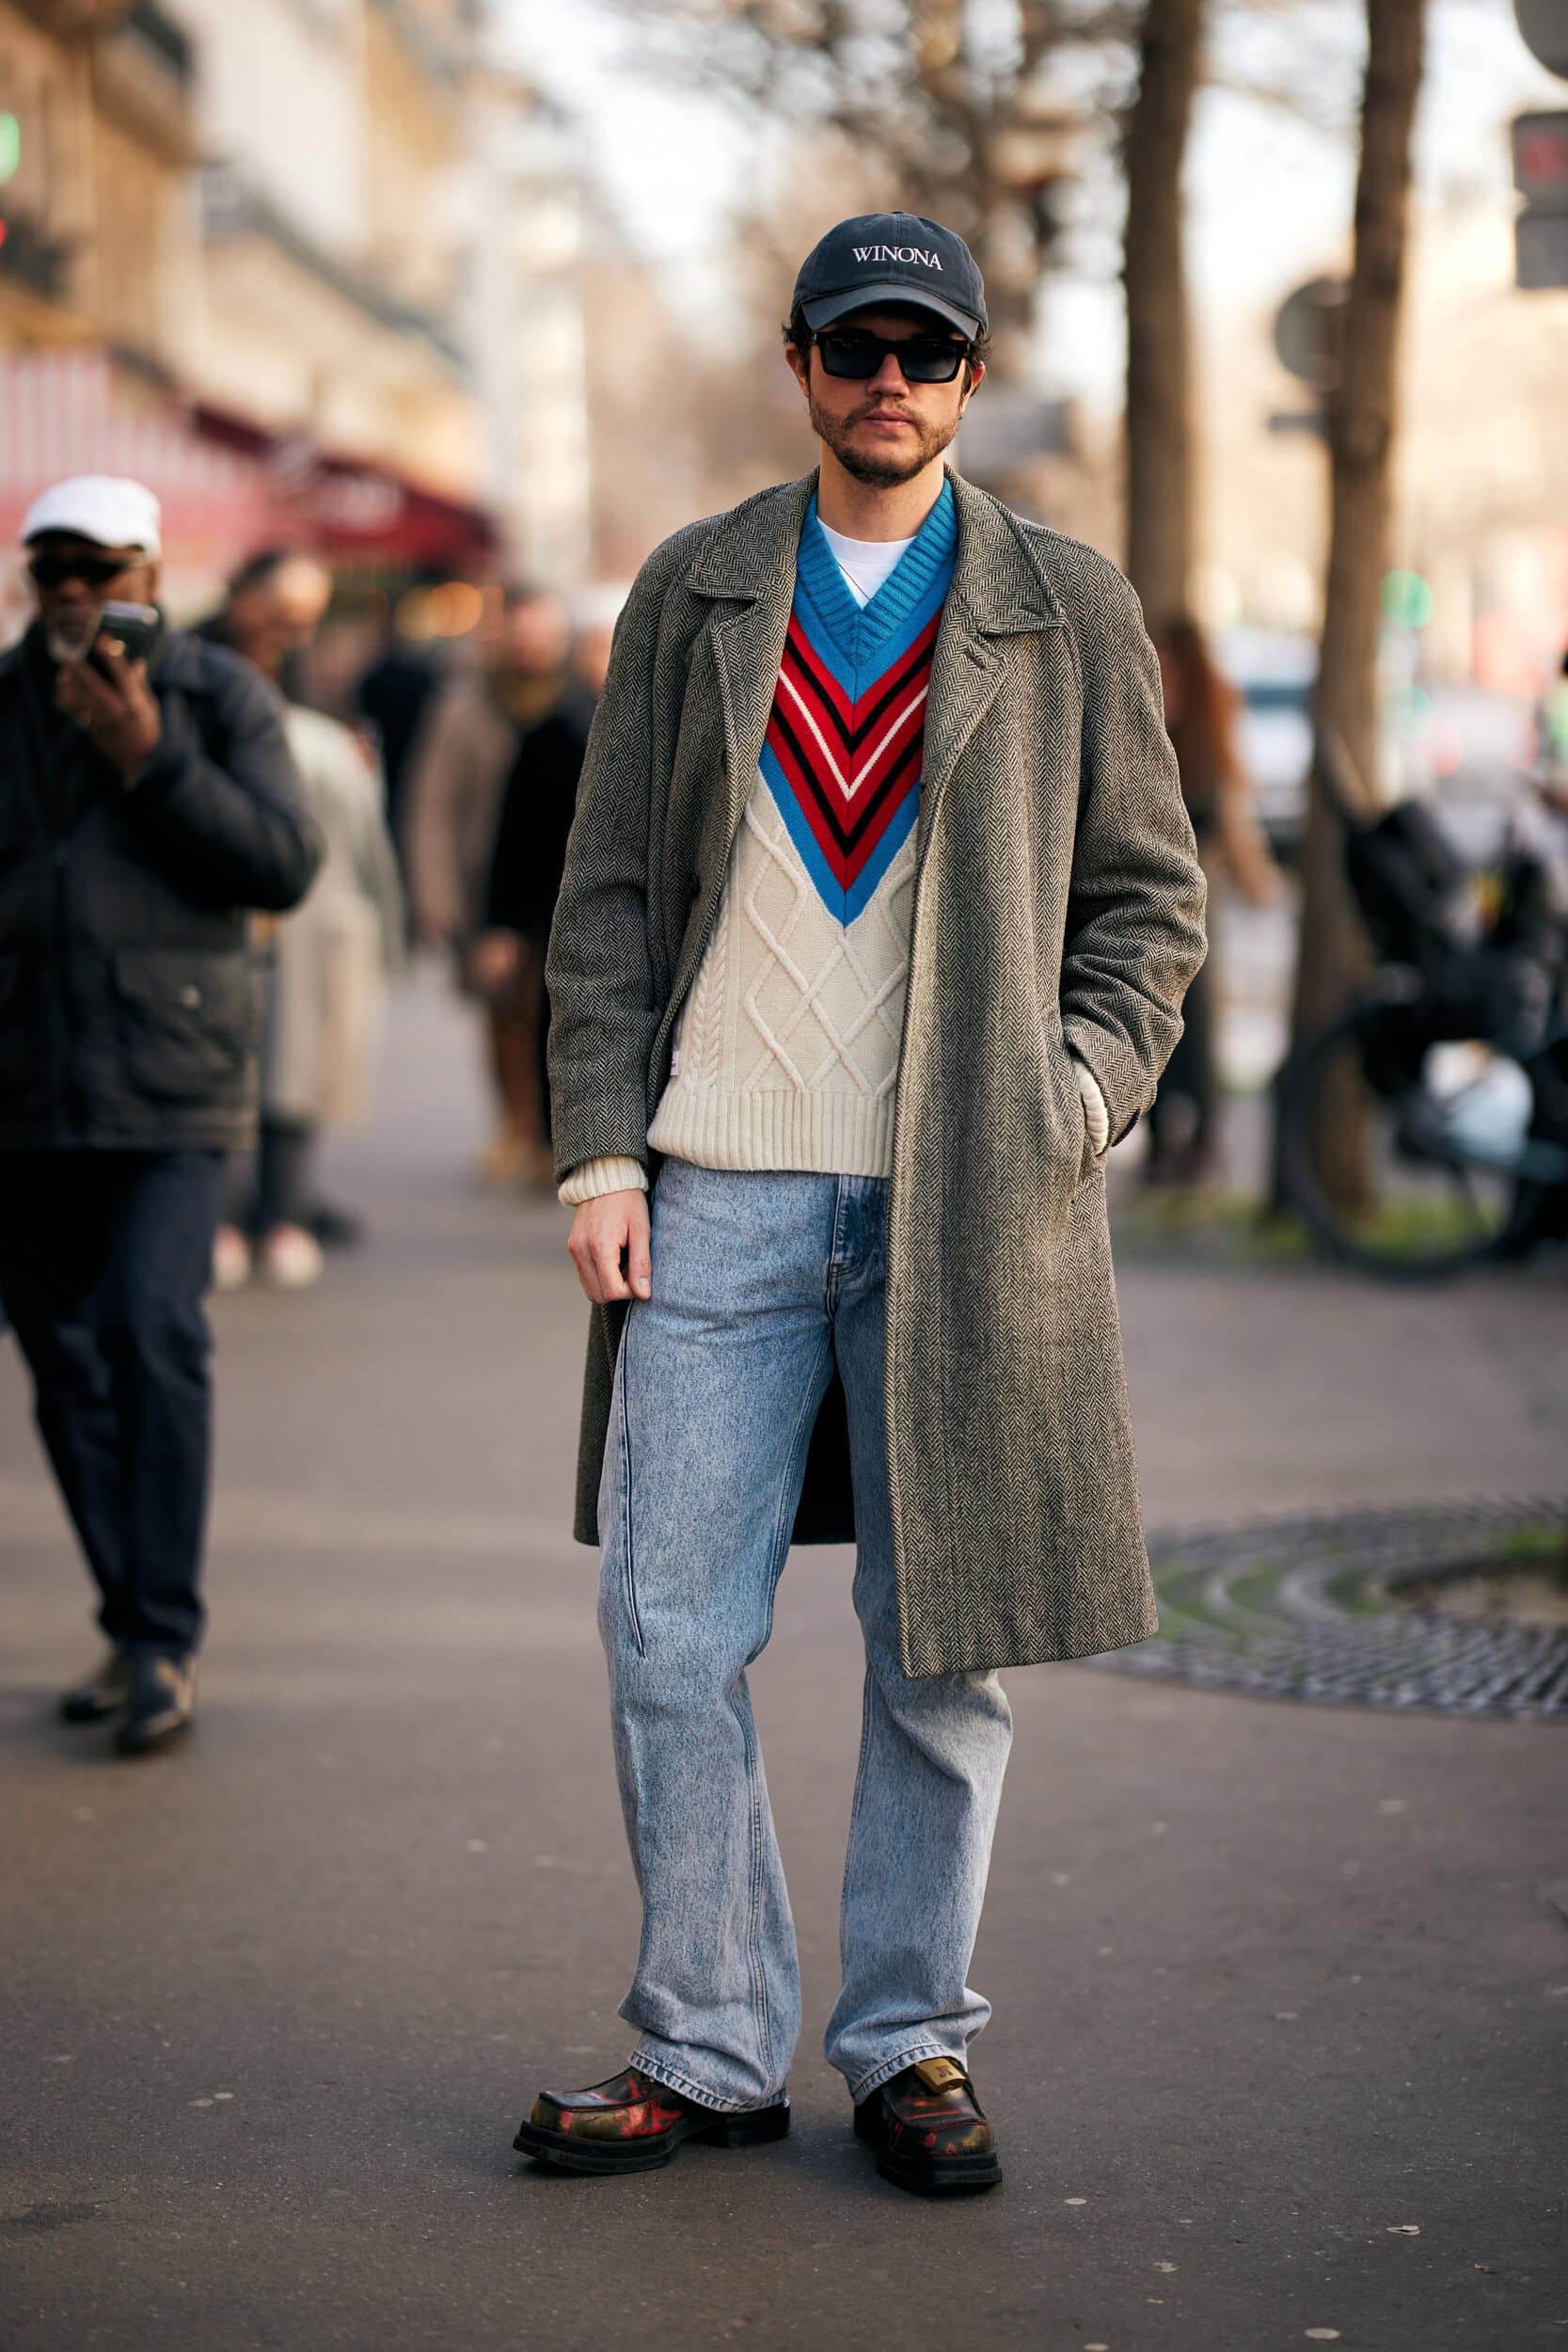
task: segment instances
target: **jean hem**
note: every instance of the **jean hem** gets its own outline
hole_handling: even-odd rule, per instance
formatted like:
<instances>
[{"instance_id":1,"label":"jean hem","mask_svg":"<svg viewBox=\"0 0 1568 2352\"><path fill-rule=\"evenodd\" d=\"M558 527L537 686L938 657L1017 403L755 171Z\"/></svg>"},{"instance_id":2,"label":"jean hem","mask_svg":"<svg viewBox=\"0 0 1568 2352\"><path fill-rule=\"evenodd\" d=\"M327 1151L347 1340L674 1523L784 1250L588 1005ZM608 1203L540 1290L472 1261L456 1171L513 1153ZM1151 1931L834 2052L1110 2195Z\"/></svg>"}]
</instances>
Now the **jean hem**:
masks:
<instances>
[{"instance_id":1,"label":"jean hem","mask_svg":"<svg viewBox=\"0 0 1568 2352\"><path fill-rule=\"evenodd\" d=\"M967 2071L964 2053L952 2051L928 2039L909 2048L874 2068L857 2083L850 2082L851 2102L858 2106L895 2075L923 2059L945 2057Z\"/></svg>"},{"instance_id":2,"label":"jean hem","mask_svg":"<svg viewBox=\"0 0 1568 2352\"><path fill-rule=\"evenodd\" d=\"M717 2113L729 2114L761 2111L772 2106L788 2105L786 2091L756 2102L718 2097L706 2088L697 2084L666 2060L653 2057L640 2044L629 2058L628 2065L695 2104Z\"/></svg>"}]
</instances>

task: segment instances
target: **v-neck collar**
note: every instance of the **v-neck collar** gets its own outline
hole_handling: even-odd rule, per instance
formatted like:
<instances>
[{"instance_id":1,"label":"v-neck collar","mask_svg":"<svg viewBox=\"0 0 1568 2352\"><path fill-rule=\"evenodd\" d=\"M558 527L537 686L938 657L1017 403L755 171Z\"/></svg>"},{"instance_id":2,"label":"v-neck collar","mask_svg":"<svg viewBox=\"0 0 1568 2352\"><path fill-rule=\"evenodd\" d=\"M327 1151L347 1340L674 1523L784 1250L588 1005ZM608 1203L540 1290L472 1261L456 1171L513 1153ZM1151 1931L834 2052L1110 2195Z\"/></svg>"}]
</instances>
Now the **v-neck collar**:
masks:
<instances>
[{"instance_id":1,"label":"v-neck collar","mask_svg":"<svg viewBox=\"0 0 1568 2352\"><path fill-rule=\"evenodd\" d=\"M938 500L892 572L863 607L856 603L820 522L815 490L809 502L801 530L799 555L800 578L822 621L847 657L854 662L903 632L916 609L951 576L958 535L952 483L945 478Z\"/></svg>"}]
</instances>

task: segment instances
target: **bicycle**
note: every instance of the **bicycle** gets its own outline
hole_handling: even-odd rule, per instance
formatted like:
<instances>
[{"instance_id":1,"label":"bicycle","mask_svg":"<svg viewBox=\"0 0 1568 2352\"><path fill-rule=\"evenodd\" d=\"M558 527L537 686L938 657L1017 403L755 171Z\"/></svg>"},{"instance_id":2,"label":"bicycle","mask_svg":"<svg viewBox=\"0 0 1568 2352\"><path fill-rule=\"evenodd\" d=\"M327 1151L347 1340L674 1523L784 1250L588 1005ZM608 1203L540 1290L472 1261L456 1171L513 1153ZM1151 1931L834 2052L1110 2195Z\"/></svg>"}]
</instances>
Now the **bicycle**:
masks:
<instances>
[{"instance_id":1,"label":"bicycle","mask_svg":"<svg viewBox=\"0 0 1568 2352\"><path fill-rule=\"evenodd\" d=\"M1568 1241L1568 923L1553 901L1546 866L1515 848L1495 878L1491 908L1481 911L1475 880L1420 803L1405 802L1370 822L1356 818L1344 750L1329 740L1319 746L1320 773L1344 829L1347 879L1380 962L1374 977L1339 1018L1289 1057L1276 1079L1278 1188L1322 1247L1340 1262L1391 1279L1428 1279L1530 1254L1540 1245ZM1321 1138L1354 1131L1362 1121L1351 1181L1326 1165Z\"/></svg>"}]
</instances>

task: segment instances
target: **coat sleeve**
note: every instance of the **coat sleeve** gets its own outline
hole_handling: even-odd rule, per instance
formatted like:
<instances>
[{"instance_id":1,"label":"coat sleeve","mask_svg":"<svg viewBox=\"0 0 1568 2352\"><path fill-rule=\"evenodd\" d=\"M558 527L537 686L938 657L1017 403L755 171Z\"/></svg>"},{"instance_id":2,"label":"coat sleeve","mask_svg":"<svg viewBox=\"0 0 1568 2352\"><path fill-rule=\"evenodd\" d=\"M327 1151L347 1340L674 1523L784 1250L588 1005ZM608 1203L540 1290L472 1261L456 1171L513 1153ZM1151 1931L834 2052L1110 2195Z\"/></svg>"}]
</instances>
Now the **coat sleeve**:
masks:
<instances>
[{"instance_id":1,"label":"coat sleeve","mask_svg":"<svg viewBox=\"0 0 1568 2352\"><path fill-rule=\"evenodd\" d=\"M301 902L320 866L325 848L317 825L306 810L303 790L285 736L282 712L271 689L236 663L214 694L216 741L205 743L184 697L171 697L163 707L163 738L150 761L126 786L126 801L139 826L201 894L226 905L282 914Z\"/></svg>"},{"instance_id":2,"label":"coat sleeve","mask_svg":"<svg viewBox=\"0 0 1568 2352\"><path fill-rule=\"evenodd\" d=\"M468 718L460 686L438 687L411 751L403 832L411 910L417 929L426 940L446 940L461 934L465 927L466 903L456 848L457 812L462 796L464 775L470 757Z\"/></svg>"},{"instance_id":3,"label":"coat sleeve","mask_svg":"<svg viewBox=\"0 0 1568 2352\"><path fill-rule=\"evenodd\" d=\"M655 749L654 675L660 619L670 569L659 552L643 566L616 627L608 675L589 738L546 965L551 1021L548 1047L552 1124L558 1180L587 1161L620 1158L646 1165L648 1063L657 1022L648 930L648 853L651 780Z\"/></svg>"},{"instance_id":4,"label":"coat sleeve","mask_svg":"<svg viewBox=\"0 0 1568 2352\"><path fill-rule=\"evenodd\" d=\"M385 773L380 758L368 751L354 732L345 728L341 745L348 803L354 813L354 870L361 896L375 913L379 926L382 973L389 977L401 972L405 961L406 905L394 847L387 820Z\"/></svg>"},{"instance_id":5,"label":"coat sleeve","mask_svg":"<svg viewBox=\"0 0 1568 2352\"><path fill-rule=\"evenodd\" d=\"M1151 1103L1159 1077L1181 1031L1181 998L1206 954L1206 886L1163 717L1157 661L1132 590L1111 565L1100 564L1078 627L1084 704L1079 811L1059 988L1065 1041L1097 1079L1110 1114L1111 1140L1119 1141Z\"/></svg>"}]
</instances>

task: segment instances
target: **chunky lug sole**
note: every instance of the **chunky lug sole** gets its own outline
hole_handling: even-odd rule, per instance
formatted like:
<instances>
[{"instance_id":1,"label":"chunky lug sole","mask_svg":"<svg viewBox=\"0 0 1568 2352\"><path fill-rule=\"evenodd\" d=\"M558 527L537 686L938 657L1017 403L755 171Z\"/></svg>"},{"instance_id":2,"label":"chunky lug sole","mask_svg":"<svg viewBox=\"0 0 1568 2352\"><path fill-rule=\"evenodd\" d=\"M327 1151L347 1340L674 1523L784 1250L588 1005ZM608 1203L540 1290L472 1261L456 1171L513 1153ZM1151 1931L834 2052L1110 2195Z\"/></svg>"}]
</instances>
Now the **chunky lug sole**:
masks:
<instances>
[{"instance_id":1,"label":"chunky lug sole","mask_svg":"<svg viewBox=\"0 0 1568 2352\"><path fill-rule=\"evenodd\" d=\"M590 2174L620 2174L657 2169L671 2162L683 2142L694 2139L734 2150L781 2139L788 2134L790 2112L787 2101L761 2109L733 2113L706 2113L695 2109L658 2134L626 2141L593 2140L524 2121L514 2142L515 2149L556 2168Z\"/></svg>"},{"instance_id":2,"label":"chunky lug sole","mask_svg":"<svg viewBox=\"0 0 1568 2352\"><path fill-rule=\"evenodd\" d=\"M132 1719L122 1722L115 1736L115 1747L121 1756L135 1757L150 1756L182 1741L188 1737L194 1726L194 1713L186 1713L175 1720L148 1722Z\"/></svg>"},{"instance_id":3,"label":"chunky lug sole","mask_svg":"<svg viewBox=\"0 0 1568 2352\"><path fill-rule=\"evenodd\" d=\"M131 1693L133 1672L129 1660L123 1658L106 1666L100 1679L87 1679L62 1693L56 1708L60 1721L79 1726L103 1724L124 1712Z\"/></svg>"},{"instance_id":4,"label":"chunky lug sole","mask_svg":"<svg viewBox=\"0 0 1568 2352\"><path fill-rule=\"evenodd\" d=\"M980 2192L1000 2185L1004 2175L995 2150L949 2155L911 2154L890 2149L884 2140L879 2093L854 2109L855 2135L877 2148L879 2176L912 2193L932 2196Z\"/></svg>"},{"instance_id":5,"label":"chunky lug sole","mask_svg":"<svg viewBox=\"0 0 1568 2352\"><path fill-rule=\"evenodd\" d=\"M58 1702L57 1712L62 1723L80 1726L104 1724L124 1711L127 1692L83 1688L64 1694Z\"/></svg>"}]
</instances>

